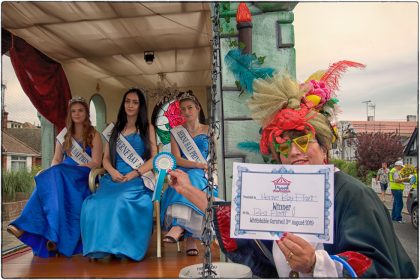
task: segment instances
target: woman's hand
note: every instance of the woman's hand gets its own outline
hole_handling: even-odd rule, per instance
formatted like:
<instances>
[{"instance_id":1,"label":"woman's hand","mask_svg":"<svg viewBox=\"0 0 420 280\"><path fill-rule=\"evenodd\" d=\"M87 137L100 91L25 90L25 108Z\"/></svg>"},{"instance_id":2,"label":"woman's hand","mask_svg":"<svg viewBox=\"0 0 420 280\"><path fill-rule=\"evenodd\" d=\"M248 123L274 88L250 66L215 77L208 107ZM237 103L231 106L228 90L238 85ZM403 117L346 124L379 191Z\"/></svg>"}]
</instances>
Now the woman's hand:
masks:
<instances>
[{"instance_id":1,"label":"woman's hand","mask_svg":"<svg viewBox=\"0 0 420 280\"><path fill-rule=\"evenodd\" d=\"M201 163L197 162L196 164L197 168L207 170L208 166L208 164L206 163Z\"/></svg>"},{"instance_id":2,"label":"woman's hand","mask_svg":"<svg viewBox=\"0 0 420 280\"><path fill-rule=\"evenodd\" d=\"M111 171L113 172L109 172L111 176L113 181L118 182L123 182L127 181L126 176L123 176L119 171L115 170Z\"/></svg>"},{"instance_id":3,"label":"woman's hand","mask_svg":"<svg viewBox=\"0 0 420 280\"><path fill-rule=\"evenodd\" d=\"M169 185L175 189L178 193L181 193L182 190L188 186L192 185L191 184L187 173L186 173L181 170L178 169L174 170L169 170L168 173L170 176L170 178Z\"/></svg>"},{"instance_id":4,"label":"woman's hand","mask_svg":"<svg viewBox=\"0 0 420 280\"><path fill-rule=\"evenodd\" d=\"M282 238L276 242L283 253L291 269L295 271L304 273L308 273L312 272L316 261L315 250L312 245L305 240L291 233L284 233Z\"/></svg>"},{"instance_id":5,"label":"woman's hand","mask_svg":"<svg viewBox=\"0 0 420 280\"><path fill-rule=\"evenodd\" d=\"M136 170L134 170L130 172L124 176L126 179L126 181L129 181L137 177L139 177L139 175Z\"/></svg>"}]
</instances>

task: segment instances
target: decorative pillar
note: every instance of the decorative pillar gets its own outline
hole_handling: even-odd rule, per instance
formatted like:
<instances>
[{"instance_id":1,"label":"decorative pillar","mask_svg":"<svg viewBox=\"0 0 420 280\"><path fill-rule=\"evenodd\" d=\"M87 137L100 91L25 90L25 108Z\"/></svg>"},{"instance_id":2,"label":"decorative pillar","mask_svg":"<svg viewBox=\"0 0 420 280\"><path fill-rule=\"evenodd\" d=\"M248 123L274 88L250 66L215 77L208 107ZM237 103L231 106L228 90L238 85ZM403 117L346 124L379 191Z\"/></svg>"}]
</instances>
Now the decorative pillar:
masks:
<instances>
[{"instance_id":1,"label":"decorative pillar","mask_svg":"<svg viewBox=\"0 0 420 280\"><path fill-rule=\"evenodd\" d=\"M243 45L244 47L242 51L243 54L251 54L252 52L252 19L250 11L245 3L241 2L238 7L236 16L238 35L238 40L239 46Z\"/></svg>"},{"instance_id":2,"label":"decorative pillar","mask_svg":"<svg viewBox=\"0 0 420 280\"><path fill-rule=\"evenodd\" d=\"M41 146L41 152L42 158L41 165L42 169L45 169L49 167L52 161L52 159L54 154L55 140L54 125L41 115L38 112L37 114L41 124L41 139L42 137Z\"/></svg>"}]
</instances>

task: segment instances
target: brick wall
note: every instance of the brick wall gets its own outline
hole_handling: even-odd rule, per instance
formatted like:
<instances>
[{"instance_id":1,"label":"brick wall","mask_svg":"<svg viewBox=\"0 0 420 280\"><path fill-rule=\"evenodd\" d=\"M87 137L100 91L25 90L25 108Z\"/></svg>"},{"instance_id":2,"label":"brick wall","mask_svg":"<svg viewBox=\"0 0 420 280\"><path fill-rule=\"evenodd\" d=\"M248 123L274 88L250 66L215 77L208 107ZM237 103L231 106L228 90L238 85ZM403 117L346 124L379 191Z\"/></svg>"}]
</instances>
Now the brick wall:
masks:
<instances>
[{"instance_id":1,"label":"brick wall","mask_svg":"<svg viewBox=\"0 0 420 280\"><path fill-rule=\"evenodd\" d=\"M28 200L20 200L22 201L10 202L3 202L2 205L2 221L10 221L16 219L21 213Z\"/></svg>"},{"instance_id":2,"label":"brick wall","mask_svg":"<svg viewBox=\"0 0 420 280\"><path fill-rule=\"evenodd\" d=\"M7 157L4 155L1 156L2 164L2 169L5 170L7 169Z\"/></svg>"}]
</instances>

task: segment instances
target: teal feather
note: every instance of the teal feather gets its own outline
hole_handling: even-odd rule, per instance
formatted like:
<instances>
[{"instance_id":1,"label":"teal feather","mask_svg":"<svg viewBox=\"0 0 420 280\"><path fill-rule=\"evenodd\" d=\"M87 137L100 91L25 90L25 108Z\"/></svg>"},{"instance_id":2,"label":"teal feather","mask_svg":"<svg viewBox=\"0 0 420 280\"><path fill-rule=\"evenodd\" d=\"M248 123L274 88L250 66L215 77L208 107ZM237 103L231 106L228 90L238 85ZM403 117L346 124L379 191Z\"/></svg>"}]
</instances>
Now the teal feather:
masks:
<instances>
[{"instance_id":1,"label":"teal feather","mask_svg":"<svg viewBox=\"0 0 420 280\"><path fill-rule=\"evenodd\" d=\"M275 69L268 67L261 67L261 63L255 55L246 54L242 54L240 49L232 49L226 54L225 59L226 64L228 68L233 74L235 78L240 84L243 89L247 92L251 94L253 93L253 83L255 79L260 78L264 79L273 76Z\"/></svg>"},{"instance_id":2,"label":"teal feather","mask_svg":"<svg viewBox=\"0 0 420 280\"><path fill-rule=\"evenodd\" d=\"M244 141L246 142L241 142L237 144L237 147L240 149L245 150L251 152L258 153L259 155L260 151L260 148L259 143L251 141Z\"/></svg>"}]
</instances>

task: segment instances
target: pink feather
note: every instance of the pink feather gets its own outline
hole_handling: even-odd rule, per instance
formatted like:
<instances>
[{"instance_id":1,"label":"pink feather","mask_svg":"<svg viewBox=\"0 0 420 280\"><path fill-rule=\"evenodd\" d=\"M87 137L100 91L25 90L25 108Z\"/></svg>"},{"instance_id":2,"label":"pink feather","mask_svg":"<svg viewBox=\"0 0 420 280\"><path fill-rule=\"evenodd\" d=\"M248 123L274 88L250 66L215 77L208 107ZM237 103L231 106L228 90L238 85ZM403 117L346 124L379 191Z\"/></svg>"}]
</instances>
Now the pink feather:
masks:
<instances>
[{"instance_id":1,"label":"pink feather","mask_svg":"<svg viewBox=\"0 0 420 280\"><path fill-rule=\"evenodd\" d=\"M324 82L330 89L332 93L339 89L339 79L341 78L341 74L345 72L346 72L347 68L351 67L360 68L362 69L366 67L366 65L360 63L344 60L332 64L325 73L320 80Z\"/></svg>"}]
</instances>

